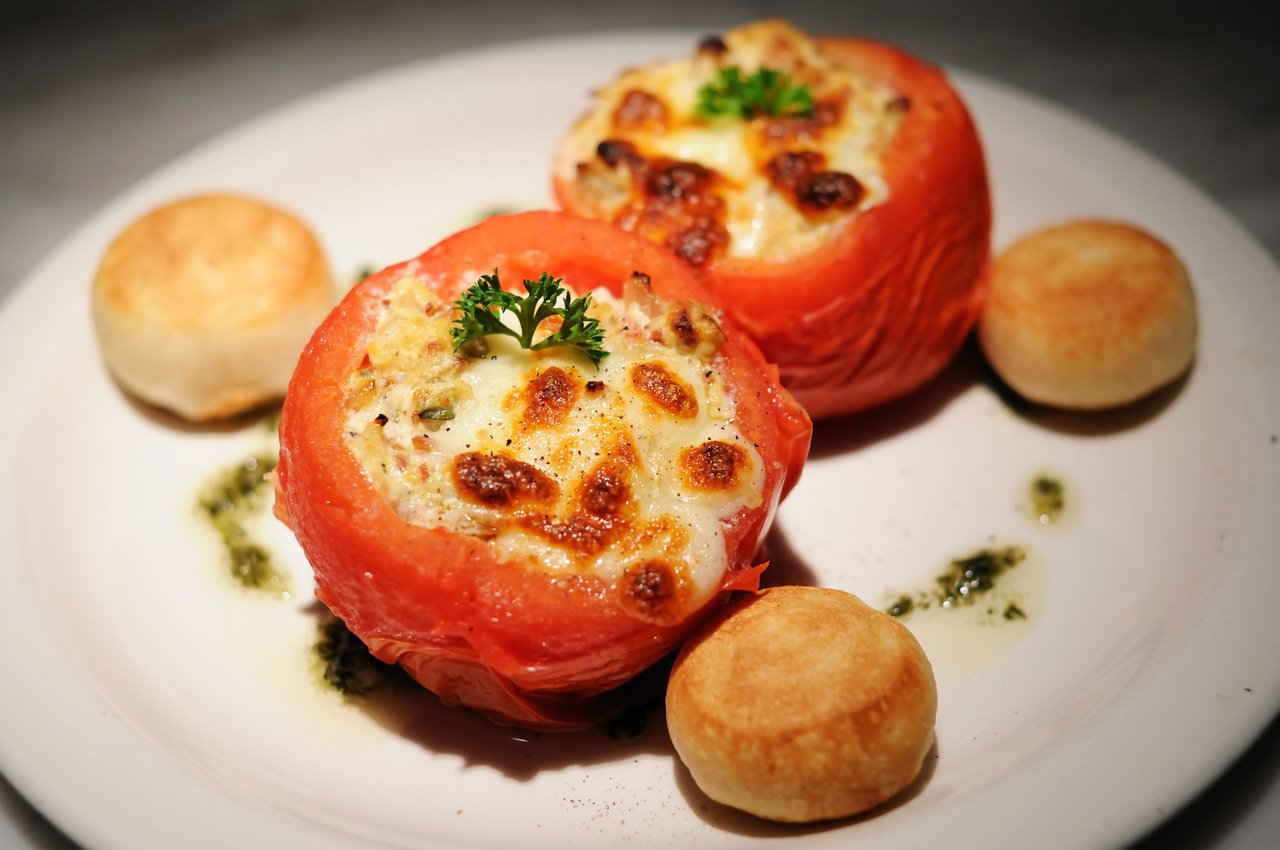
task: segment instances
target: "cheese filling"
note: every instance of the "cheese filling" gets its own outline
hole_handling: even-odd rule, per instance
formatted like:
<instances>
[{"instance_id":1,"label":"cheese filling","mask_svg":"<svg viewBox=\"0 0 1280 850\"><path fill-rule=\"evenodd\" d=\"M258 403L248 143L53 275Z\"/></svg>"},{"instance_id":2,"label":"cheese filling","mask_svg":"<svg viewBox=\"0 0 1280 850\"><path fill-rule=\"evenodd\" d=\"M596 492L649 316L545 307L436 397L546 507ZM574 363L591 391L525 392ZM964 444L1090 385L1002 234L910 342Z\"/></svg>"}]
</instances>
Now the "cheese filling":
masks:
<instances>
[{"instance_id":1,"label":"cheese filling","mask_svg":"<svg viewBox=\"0 0 1280 850\"><path fill-rule=\"evenodd\" d=\"M651 293L642 274L635 276L620 300L601 289L592 293L591 315L600 320L609 354L597 367L578 349L561 346L533 352L506 335L484 336L480 357L471 345L456 354L449 333L455 310L420 279L406 275L392 286L360 366L348 376L346 391L347 444L377 488L406 522L484 539L499 561L523 564L556 576L588 575L604 580L630 614L653 623L677 623L715 594L729 565L722 526L741 510L761 505L765 471L758 453L735 426L734 407L717 366L721 335L713 313L695 302L663 302Z\"/></svg>"},{"instance_id":2,"label":"cheese filling","mask_svg":"<svg viewBox=\"0 0 1280 850\"><path fill-rule=\"evenodd\" d=\"M705 43L693 57L630 70L596 93L593 108L572 132L561 167L572 167L578 195L600 215L666 244L697 266L719 253L737 257L788 259L819 247L843 221L883 201L889 195L881 161L908 105L896 92L828 59L807 36L778 21L766 21L734 29L709 46ZM721 70L737 66L746 77L762 69L776 70L809 90L814 106L809 116L699 117L696 113L700 89L714 82ZM692 163L707 169L706 180L678 179L673 197L666 169Z\"/></svg>"}]
</instances>

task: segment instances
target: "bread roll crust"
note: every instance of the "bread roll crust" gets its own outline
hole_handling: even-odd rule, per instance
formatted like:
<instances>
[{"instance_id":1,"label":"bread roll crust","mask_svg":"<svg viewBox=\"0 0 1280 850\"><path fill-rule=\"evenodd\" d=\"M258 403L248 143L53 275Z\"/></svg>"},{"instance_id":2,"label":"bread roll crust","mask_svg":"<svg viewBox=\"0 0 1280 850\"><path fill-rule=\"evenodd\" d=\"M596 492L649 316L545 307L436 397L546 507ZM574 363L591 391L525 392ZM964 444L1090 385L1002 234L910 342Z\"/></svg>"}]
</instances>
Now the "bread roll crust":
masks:
<instances>
[{"instance_id":1,"label":"bread roll crust","mask_svg":"<svg viewBox=\"0 0 1280 850\"><path fill-rule=\"evenodd\" d=\"M673 667L666 699L668 727L674 746L700 788L712 799L770 820L802 822L845 817L871 808L891 798L914 781L933 742L937 697L932 670L922 648L904 625L842 590L777 586L737 602L685 646Z\"/></svg>"},{"instance_id":2,"label":"bread roll crust","mask_svg":"<svg viewBox=\"0 0 1280 850\"><path fill-rule=\"evenodd\" d=\"M1198 319L1192 284L1185 266L1170 247L1147 232L1124 222L1084 219L1046 228L1025 236L1003 251L993 264L988 299L978 329L979 340L990 365L1011 388L1028 400L1058 407L1085 410L1105 409L1131 403L1174 381L1187 371L1195 355Z\"/></svg>"},{"instance_id":3,"label":"bread roll crust","mask_svg":"<svg viewBox=\"0 0 1280 850\"><path fill-rule=\"evenodd\" d=\"M100 264L92 289L93 320L108 368L123 387L141 399L196 421L232 416L283 395L297 357L311 333L333 304L335 296L332 275L320 244L309 228L290 213L249 197L217 194L188 197L154 209L131 224L109 247Z\"/></svg>"}]
</instances>

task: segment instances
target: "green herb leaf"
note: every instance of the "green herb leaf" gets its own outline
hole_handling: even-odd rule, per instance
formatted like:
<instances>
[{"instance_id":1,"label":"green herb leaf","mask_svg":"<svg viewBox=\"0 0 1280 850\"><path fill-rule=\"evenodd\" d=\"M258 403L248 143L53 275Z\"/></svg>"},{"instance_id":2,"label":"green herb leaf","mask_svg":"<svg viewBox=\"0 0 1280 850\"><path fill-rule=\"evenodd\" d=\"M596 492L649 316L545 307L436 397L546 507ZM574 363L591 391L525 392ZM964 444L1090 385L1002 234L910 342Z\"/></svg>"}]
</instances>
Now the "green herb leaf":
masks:
<instances>
[{"instance_id":1,"label":"green herb leaf","mask_svg":"<svg viewBox=\"0 0 1280 850\"><path fill-rule=\"evenodd\" d=\"M452 407L442 406L440 407L427 407L419 412L418 417L424 420L434 420L438 421L451 420L455 418L455 413Z\"/></svg>"},{"instance_id":2,"label":"green herb leaf","mask_svg":"<svg viewBox=\"0 0 1280 850\"><path fill-rule=\"evenodd\" d=\"M578 347L597 366L609 353L603 349L604 332L597 319L586 315L592 301L589 294L575 299L561 285L563 279L551 277L547 272L541 273L537 281L522 280L527 296L522 297L502 289L496 270L490 275L484 275L458 299L455 305L457 312L451 332L454 349L458 350L482 336L493 334L507 335L517 339L522 347L531 350L540 350L561 345ZM534 334L542 322L554 316L561 317L561 326L535 343ZM502 313L512 313L517 321L518 331L501 321Z\"/></svg>"},{"instance_id":3,"label":"green herb leaf","mask_svg":"<svg viewBox=\"0 0 1280 850\"><path fill-rule=\"evenodd\" d=\"M808 117L813 111L813 101L809 89L803 85L792 85L790 76L777 70L763 67L745 78L737 65L721 69L715 80L701 87L695 113L699 117L735 116L748 119L763 115L774 116Z\"/></svg>"}]
</instances>

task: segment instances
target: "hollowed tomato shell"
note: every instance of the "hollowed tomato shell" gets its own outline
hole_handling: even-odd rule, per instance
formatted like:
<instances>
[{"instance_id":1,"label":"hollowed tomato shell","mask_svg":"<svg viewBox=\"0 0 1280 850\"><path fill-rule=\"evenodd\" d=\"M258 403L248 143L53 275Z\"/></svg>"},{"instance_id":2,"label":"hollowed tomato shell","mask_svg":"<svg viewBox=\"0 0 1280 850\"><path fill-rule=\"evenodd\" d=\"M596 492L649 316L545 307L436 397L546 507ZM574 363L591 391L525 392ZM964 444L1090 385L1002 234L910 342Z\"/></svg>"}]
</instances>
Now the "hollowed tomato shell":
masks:
<instances>
[{"instance_id":1,"label":"hollowed tomato shell","mask_svg":"<svg viewBox=\"0 0 1280 850\"><path fill-rule=\"evenodd\" d=\"M936 375L956 353L977 320L984 300L991 225L991 207L985 162L979 136L965 104L942 71L897 48L866 39L820 38L818 44L832 59L860 71L907 99L907 110L882 162L889 193L884 201L850 218L821 248L781 260L716 257L699 270L715 299L753 336L769 360L779 365L784 383L815 420L860 411L910 393ZM559 163L552 183L561 207L580 215L591 215L591 207L577 193L570 169Z\"/></svg>"},{"instance_id":2,"label":"hollowed tomato shell","mask_svg":"<svg viewBox=\"0 0 1280 850\"><path fill-rule=\"evenodd\" d=\"M481 539L402 521L348 449L344 437L346 375L358 367L388 288L403 275L414 274L451 301L480 274L495 269L508 287L546 271L565 280L566 286L604 286L617 294L634 269L650 275L655 292L667 299L707 299L691 271L654 245L608 225L553 211L495 217L444 240L417 258L376 273L353 289L316 331L299 362L288 389L280 422L280 459L276 474L277 512L292 528L314 570L317 596L383 661L400 663L409 674L448 703L469 706L500 722L544 728L587 726L622 705L620 687L669 653L730 589L757 587L760 569L752 560L782 497L795 483L807 454L812 425L752 341L727 319L726 341L716 362L736 403L736 425L757 447L766 467L763 505L738 513L724 528L730 566L717 599L684 622L663 627L632 618L621 608L603 580L589 576L559 578L535 568L500 562Z\"/></svg>"}]
</instances>

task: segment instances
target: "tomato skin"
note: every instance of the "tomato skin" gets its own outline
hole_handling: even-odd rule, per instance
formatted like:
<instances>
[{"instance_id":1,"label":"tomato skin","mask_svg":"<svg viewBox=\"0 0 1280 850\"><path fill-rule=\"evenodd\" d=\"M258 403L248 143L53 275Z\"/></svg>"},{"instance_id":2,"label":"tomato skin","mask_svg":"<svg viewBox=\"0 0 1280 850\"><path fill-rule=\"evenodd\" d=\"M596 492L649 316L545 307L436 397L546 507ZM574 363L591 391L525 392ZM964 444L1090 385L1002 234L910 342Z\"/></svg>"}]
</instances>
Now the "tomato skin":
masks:
<instances>
[{"instance_id":1,"label":"tomato skin","mask_svg":"<svg viewBox=\"0 0 1280 850\"><path fill-rule=\"evenodd\" d=\"M779 364L784 383L815 420L853 413L900 397L922 386L950 361L976 323L985 295L985 276L990 246L991 206L985 161L978 133L965 105L941 71L892 46L864 39L820 38L815 41L833 60L857 69L906 97L910 105L883 161L889 196L885 201L851 218L823 247L787 260L714 257L700 271L721 305L752 334L770 361ZM553 180L554 193L562 208L586 216L591 211L563 170Z\"/></svg>"},{"instance_id":2,"label":"tomato skin","mask_svg":"<svg viewBox=\"0 0 1280 850\"><path fill-rule=\"evenodd\" d=\"M404 273L416 274L450 299L475 280L462 281L462 273L497 269L505 283L544 272L608 286L617 294L633 269L650 274L655 292L666 298L707 299L698 282L682 264L653 245L608 225L550 211L495 217L447 239L415 259L376 273L353 289L317 330L300 360L287 393L280 422L281 455L277 473L277 510L295 533L314 570L318 597L382 660L401 663L410 674L449 703L471 706L498 721L533 727L576 727L590 724L617 705L616 689L673 650L700 617L666 628L637 620L623 612L603 581L587 576L558 580L536 570L498 562L481 539L404 523L372 484L344 442L344 377L359 364L382 297ZM735 396L739 427L758 447L766 466L764 506L740 512L725 528L730 565L723 589L756 587L760 569L751 560L771 522L778 501L794 485L807 454L811 425L754 344L728 321L720 365Z\"/></svg>"}]
</instances>

